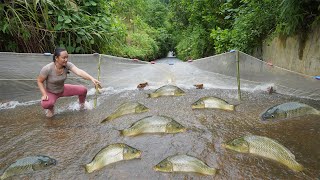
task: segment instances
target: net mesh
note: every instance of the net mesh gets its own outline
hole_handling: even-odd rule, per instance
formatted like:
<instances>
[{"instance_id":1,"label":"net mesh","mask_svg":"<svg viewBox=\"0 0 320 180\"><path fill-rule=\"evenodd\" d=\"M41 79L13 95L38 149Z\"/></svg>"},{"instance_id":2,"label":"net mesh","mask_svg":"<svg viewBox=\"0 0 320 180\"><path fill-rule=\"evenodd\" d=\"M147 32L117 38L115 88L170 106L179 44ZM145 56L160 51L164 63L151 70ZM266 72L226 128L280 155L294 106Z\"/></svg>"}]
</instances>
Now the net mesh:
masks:
<instances>
[{"instance_id":1,"label":"net mesh","mask_svg":"<svg viewBox=\"0 0 320 180\"><path fill-rule=\"evenodd\" d=\"M161 63L160 61L155 64L135 60L104 55L89 54L85 55L69 55L69 61L73 63L79 68L84 70L94 77L98 79L98 68L100 64L100 80L104 88L116 90L136 90L139 83L145 82L149 82L149 88L157 88L166 84L173 84L187 88L192 88L194 84L202 83L208 88L237 89L237 56L240 64L241 89L250 91L263 90L267 87L273 87L278 93L313 99L320 100L320 85L318 81L309 76L293 72L274 66L269 65L265 62L241 52L235 51L201 59L191 62L180 62L172 58L168 58ZM36 80L41 68L52 61L52 55L36 54L4 53L0 53L0 103L5 103L11 101L17 101L21 102L32 101L38 101L41 95L37 85ZM92 82L84 80L70 72L66 83L86 85L90 90L94 88Z\"/></svg>"}]
</instances>

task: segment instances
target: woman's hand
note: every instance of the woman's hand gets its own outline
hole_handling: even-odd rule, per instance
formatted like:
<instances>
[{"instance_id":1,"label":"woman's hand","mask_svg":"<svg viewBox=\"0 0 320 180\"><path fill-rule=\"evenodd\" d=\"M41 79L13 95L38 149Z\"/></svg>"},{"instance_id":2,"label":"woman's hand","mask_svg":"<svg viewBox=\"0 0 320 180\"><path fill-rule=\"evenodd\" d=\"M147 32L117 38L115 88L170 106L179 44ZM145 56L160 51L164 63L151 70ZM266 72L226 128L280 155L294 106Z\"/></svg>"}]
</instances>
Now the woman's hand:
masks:
<instances>
[{"instance_id":1,"label":"woman's hand","mask_svg":"<svg viewBox=\"0 0 320 180\"><path fill-rule=\"evenodd\" d=\"M45 101L49 100L48 96L47 95L43 95L41 98L41 100Z\"/></svg>"},{"instance_id":2,"label":"woman's hand","mask_svg":"<svg viewBox=\"0 0 320 180\"><path fill-rule=\"evenodd\" d=\"M101 87L101 82L97 80L94 78L91 79L91 80L94 84L96 87Z\"/></svg>"}]
</instances>

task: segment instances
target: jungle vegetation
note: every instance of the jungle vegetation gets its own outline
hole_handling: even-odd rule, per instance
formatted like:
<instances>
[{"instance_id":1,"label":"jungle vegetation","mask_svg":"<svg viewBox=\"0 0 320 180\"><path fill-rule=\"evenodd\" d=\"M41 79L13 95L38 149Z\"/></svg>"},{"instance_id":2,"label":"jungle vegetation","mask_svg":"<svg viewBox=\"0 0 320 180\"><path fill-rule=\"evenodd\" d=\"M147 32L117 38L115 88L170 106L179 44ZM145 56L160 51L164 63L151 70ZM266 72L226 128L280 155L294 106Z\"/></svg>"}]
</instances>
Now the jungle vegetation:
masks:
<instances>
[{"instance_id":1,"label":"jungle vegetation","mask_svg":"<svg viewBox=\"0 0 320 180\"><path fill-rule=\"evenodd\" d=\"M302 38L314 26L319 25L320 0L133 0L25 0L0 0L0 51L27 52L41 53L50 52L57 46L65 47L71 53L91 53L95 52L117 56L140 59L148 61L166 56L169 50L175 51L178 58L185 60L205 57L235 49L251 54L254 48L261 46L263 41L274 36L288 37L299 34Z\"/></svg>"}]
</instances>

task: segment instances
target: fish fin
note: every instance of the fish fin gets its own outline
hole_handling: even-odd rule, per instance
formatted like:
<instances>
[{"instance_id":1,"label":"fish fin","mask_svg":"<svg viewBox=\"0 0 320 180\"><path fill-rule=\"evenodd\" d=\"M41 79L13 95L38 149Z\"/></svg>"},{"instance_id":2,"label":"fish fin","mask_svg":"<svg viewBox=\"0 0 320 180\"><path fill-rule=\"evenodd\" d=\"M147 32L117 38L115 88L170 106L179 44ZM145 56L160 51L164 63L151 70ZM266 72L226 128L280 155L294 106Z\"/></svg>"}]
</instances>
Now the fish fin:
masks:
<instances>
[{"instance_id":1,"label":"fish fin","mask_svg":"<svg viewBox=\"0 0 320 180\"><path fill-rule=\"evenodd\" d=\"M147 97L150 98L153 96L151 94L147 94Z\"/></svg>"},{"instance_id":2,"label":"fish fin","mask_svg":"<svg viewBox=\"0 0 320 180\"><path fill-rule=\"evenodd\" d=\"M110 115L102 121L100 122L103 123L104 123L111 120L115 119L117 117L113 114Z\"/></svg>"},{"instance_id":3,"label":"fish fin","mask_svg":"<svg viewBox=\"0 0 320 180\"><path fill-rule=\"evenodd\" d=\"M100 123L104 123L108 121L108 118L105 119L100 122Z\"/></svg>"},{"instance_id":4,"label":"fish fin","mask_svg":"<svg viewBox=\"0 0 320 180\"><path fill-rule=\"evenodd\" d=\"M196 172L203 174L210 175L215 175L217 170L214 168L209 167L207 168L196 168Z\"/></svg>"}]
</instances>

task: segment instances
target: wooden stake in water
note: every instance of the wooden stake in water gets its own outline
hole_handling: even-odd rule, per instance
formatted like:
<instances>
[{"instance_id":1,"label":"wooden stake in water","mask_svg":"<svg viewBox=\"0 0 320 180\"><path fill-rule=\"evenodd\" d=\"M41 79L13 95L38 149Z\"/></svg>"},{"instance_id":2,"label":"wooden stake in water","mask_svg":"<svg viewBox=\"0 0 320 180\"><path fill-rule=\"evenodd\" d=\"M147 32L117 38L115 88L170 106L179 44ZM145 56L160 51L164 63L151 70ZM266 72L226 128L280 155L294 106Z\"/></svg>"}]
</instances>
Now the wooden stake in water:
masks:
<instances>
[{"instance_id":1,"label":"wooden stake in water","mask_svg":"<svg viewBox=\"0 0 320 180\"><path fill-rule=\"evenodd\" d=\"M241 101L241 97L240 82L240 67L239 56L239 52L237 49L236 53L236 57L237 67L237 77L238 91L238 97L239 101Z\"/></svg>"},{"instance_id":2,"label":"wooden stake in water","mask_svg":"<svg viewBox=\"0 0 320 180\"><path fill-rule=\"evenodd\" d=\"M99 92L99 89L102 87L100 85L96 85L95 88L96 89L95 94L94 104L94 108L96 108L97 104L97 100ZM101 60L101 56L99 53L98 66L98 76L97 80L100 81L100 70Z\"/></svg>"}]
</instances>

